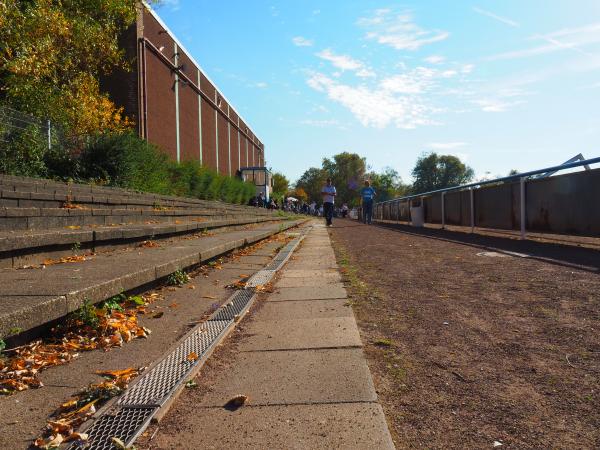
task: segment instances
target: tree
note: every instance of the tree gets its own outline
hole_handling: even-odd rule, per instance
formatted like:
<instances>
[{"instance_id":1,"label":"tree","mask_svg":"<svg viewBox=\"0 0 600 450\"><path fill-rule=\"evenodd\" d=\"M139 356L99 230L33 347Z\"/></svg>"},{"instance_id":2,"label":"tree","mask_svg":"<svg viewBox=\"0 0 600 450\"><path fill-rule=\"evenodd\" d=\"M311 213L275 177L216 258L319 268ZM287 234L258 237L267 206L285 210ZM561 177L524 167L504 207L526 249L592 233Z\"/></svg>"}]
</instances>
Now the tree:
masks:
<instances>
[{"instance_id":1,"label":"tree","mask_svg":"<svg viewBox=\"0 0 600 450\"><path fill-rule=\"evenodd\" d=\"M412 190L415 194L460 185L468 182L472 180L474 175L473 169L467 166L455 156L449 155L438 155L437 153L423 154L417 161L412 173L414 180Z\"/></svg>"},{"instance_id":2,"label":"tree","mask_svg":"<svg viewBox=\"0 0 600 450\"><path fill-rule=\"evenodd\" d=\"M130 126L130 122L122 116L122 111L100 90L99 79L117 69L128 69L128 63L118 42L119 35L135 22L137 13L137 0L38 0L34 1L4 0L0 2L0 99L14 108L38 117L47 118L62 125L71 135L91 134L106 131L122 131Z\"/></svg>"},{"instance_id":3,"label":"tree","mask_svg":"<svg viewBox=\"0 0 600 450\"><path fill-rule=\"evenodd\" d=\"M282 173L276 172L272 174L273 180L273 194L278 197L285 195L289 188L289 181Z\"/></svg>"},{"instance_id":4,"label":"tree","mask_svg":"<svg viewBox=\"0 0 600 450\"><path fill-rule=\"evenodd\" d=\"M331 178L337 192L336 203L340 204L345 203L352 205L358 203L360 189L364 181L366 169L366 158L362 157L355 153L344 152L339 154L334 155L332 160L324 157L322 164L323 169Z\"/></svg>"},{"instance_id":5,"label":"tree","mask_svg":"<svg viewBox=\"0 0 600 450\"><path fill-rule=\"evenodd\" d=\"M324 185L328 174L322 169L312 167L307 170L304 173L298 180L295 185L296 189L300 188L304 190L308 197L308 201L314 201L318 203L322 202L321 190L323 185Z\"/></svg>"},{"instance_id":6,"label":"tree","mask_svg":"<svg viewBox=\"0 0 600 450\"><path fill-rule=\"evenodd\" d=\"M376 201L385 201L400 196L404 195L409 191L409 186L405 185L396 170L390 167L385 167L382 173L371 172L367 177L371 182L372 187L376 190Z\"/></svg>"}]
</instances>

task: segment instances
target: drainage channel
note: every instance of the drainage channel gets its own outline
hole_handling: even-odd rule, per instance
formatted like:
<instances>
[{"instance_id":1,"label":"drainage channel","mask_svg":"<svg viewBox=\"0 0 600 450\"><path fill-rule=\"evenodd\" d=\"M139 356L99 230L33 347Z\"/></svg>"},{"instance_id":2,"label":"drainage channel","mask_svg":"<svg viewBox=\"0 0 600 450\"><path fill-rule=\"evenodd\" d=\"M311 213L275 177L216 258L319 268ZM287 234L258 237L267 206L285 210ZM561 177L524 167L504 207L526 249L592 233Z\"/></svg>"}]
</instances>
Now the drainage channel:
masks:
<instances>
[{"instance_id":1,"label":"drainage channel","mask_svg":"<svg viewBox=\"0 0 600 450\"><path fill-rule=\"evenodd\" d=\"M252 276L246 284L246 288L235 292L227 301L204 322L189 332L176 348L156 363L146 372L112 405L100 411L98 416L87 430L88 440L82 445L73 444L69 449L111 450L115 448L112 438L119 438L128 448L146 428L155 415L190 377L196 368L208 358L213 348L218 345L252 304L258 287L269 282L290 257L312 226L303 231L298 233L288 233L296 237L281 249L269 264Z\"/></svg>"}]
</instances>

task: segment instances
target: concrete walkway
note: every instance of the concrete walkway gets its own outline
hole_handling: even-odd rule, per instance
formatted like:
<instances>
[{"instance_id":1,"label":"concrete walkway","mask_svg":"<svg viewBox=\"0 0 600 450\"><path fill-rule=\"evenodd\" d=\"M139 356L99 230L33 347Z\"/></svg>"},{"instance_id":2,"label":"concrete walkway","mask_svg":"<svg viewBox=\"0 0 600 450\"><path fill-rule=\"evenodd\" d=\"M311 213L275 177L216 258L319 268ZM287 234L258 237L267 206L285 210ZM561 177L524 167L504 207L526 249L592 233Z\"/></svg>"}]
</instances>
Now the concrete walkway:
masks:
<instances>
[{"instance_id":1,"label":"concrete walkway","mask_svg":"<svg viewBox=\"0 0 600 450\"><path fill-rule=\"evenodd\" d=\"M394 448L363 352L359 332L342 284L327 231L319 222L314 227L280 274L275 288L242 325L243 335L231 344L230 360L218 362L206 372L201 372L197 382L210 386L206 389L186 391L161 423L151 443L151 448L185 448L193 441L195 448L228 448L313 449L317 448L390 449ZM249 399L246 405L233 411L223 408L226 402L237 394L247 395ZM224 359L222 354L214 356Z\"/></svg>"}]
</instances>

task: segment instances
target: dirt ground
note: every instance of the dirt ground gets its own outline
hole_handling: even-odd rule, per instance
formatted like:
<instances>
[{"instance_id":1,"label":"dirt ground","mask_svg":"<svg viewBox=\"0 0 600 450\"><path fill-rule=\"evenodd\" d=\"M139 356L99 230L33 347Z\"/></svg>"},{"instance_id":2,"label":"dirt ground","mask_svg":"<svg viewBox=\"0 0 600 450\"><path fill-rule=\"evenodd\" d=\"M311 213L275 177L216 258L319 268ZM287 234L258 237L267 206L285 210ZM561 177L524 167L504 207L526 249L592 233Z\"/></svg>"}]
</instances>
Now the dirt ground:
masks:
<instances>
[{"instance_id":1,"label":"dirt ground","mask_svg":"<svg viewBox=\"0 0 600 450\"><path fill-rule=\"evenodd\" d=\"M397 448L447 448L588 449L600 447L600 251L575 247L435 230L416 231L410 227L367 226L348 220L336 220L330 231L337 256L350 292L369 363Z\"/></svg>"}]
</instances>

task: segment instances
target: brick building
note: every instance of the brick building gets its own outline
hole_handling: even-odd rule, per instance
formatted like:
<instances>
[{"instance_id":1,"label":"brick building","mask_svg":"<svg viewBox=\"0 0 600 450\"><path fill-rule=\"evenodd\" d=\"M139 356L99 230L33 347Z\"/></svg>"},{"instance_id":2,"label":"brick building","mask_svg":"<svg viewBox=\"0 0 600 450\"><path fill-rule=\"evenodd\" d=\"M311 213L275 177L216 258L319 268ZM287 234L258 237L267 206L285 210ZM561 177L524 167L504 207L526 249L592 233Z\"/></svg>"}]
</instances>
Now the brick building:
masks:
<instances>
[{"instance_id":1,"label":"brick building","mask_svg":"<svg viewBox=\"0 0 600 450\"><path fill-rule=\"evenodd\" d=\"M224 174L235 175L240 167L265 165L264 146L248 125L153 10L143 5L138 14L137 23L128 29L121 38L121 44L132 67L131 71L117 71L101 82L102 87L116 104L124 107L125 114L135 121L140 136L158 145L177 161L195 160Z\"/></svg>"}]
</instances>

